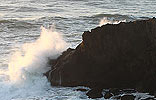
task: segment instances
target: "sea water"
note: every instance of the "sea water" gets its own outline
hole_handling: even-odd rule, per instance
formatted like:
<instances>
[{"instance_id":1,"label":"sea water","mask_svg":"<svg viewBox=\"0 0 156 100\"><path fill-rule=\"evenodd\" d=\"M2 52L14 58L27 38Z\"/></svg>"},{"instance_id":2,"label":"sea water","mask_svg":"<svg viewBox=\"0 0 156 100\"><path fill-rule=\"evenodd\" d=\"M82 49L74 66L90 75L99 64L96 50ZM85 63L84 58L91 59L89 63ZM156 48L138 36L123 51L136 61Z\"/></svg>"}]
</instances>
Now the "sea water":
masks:
<instances>
[{"instance_id":1,"label":"sea water","mask_svg":"<svg viewBox=\"0 0 156 100\"><path fill-rule=\"evenodd\" d=\"M146 19L156 17L156 0L91 0L1 0L0 5L0 100L80 100L84 100L89 98L85 95L85 92L75 91L78 87L52 87L45 76L42 74L48 70L49 70L48 63L48 59L55 59L65 50L69 47L75 48L82 40L81 36L83 32L104 24L114 24L142 19ZM137 95L146 95L144 94L138 93ZM83 88L88 89L90 88L84 87L80 87Z\"/></svg>"}]
</instances>

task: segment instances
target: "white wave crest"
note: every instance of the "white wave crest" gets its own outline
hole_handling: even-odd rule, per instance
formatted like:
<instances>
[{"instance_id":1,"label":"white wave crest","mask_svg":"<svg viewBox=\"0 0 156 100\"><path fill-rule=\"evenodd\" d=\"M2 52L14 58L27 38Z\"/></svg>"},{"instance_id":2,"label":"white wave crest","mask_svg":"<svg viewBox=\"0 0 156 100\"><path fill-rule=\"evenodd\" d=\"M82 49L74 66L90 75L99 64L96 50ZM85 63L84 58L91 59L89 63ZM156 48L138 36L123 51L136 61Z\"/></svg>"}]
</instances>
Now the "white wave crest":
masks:
<instances>
[{"instance_id":1,"label":"white wave crest","mask_svg":"<svg viewBox=\"0 0 156 100\"><path fill-rule=\"evenodd\" d=\"M104 18L100 20L99 25L100 26L107 24L119 24L121 22L126 22L126 20L118 20L120 21L112 19L107 19L109 18L105 17Z\"/></svg>"}]
</instances>

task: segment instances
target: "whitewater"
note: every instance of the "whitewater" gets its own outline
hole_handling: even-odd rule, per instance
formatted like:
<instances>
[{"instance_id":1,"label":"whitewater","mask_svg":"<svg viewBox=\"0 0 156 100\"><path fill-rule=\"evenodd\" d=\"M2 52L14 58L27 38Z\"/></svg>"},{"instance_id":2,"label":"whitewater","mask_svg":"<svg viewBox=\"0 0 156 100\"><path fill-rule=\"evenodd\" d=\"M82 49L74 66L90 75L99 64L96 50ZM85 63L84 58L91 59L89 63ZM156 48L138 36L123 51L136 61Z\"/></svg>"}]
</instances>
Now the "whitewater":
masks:
<instances>
[{"instance_id":1,"label":"whitewater","mask_svg":"<svg viewBox=\"0 0 156 100\"><path fill-rule=\"evenodd\" d=\"M51 59L55 59L64 51L70 46L69 44L65 42L65 41L60 33L56 31L54 24L53 26L51 26L47 29L42 26L40 27L41 31L40 35L37 40L33 42L27 43L22 44L19 49L18 49L11 55L10 60L8 66L8 70L4 71L5 70L1 70L0 75L5 74L5 78L4 76L2 81L1 79L0 86L0 100L19 100L26 99L31 100L31 99L35 100L40 98L42 100L51 96L52 99L56 98L65 98L66 100L66 97L60 97L63 95L67 95L69 99L80 99L79 96L75 96L81 94L82 96L82 93L75 91L73 91L77 89L58 87L51 87L51 86L47 79L44 75L45 72L49 70L50 66L48 65L48 61ZM102 18L99 24L99 26L109 23L114 24L116 24L122 22L122 21L116 22L110 21L106 18ZM64 91L65 88L65 91L69 91L69 94L64 94L64 92L60 95L57 97L58 94L56 94L59 90ZM86 87L82 87L80 88L84 88ZM72 96L74 97L70 97L70 95Z\"/></svg>"},{"instance_id":2,"label":"whitewater","mask_svg":"<svg viewBox=\"0 0 156 100\"><path fill-rule=\"evenodd\" d=\"M64 51L69 47L73 47L71 45L66 42L61 34L56 30L54 25L47 28L41 26L40 30L41 30L40 36L33 42L25 43L20 46L21 47L15 50L10 57L9 63L8 66L8 70L2 70L0 71L0 75L5 75L5 77L1 77L0 86L0 100L77 100L86 100L90 99L85 95L86 92L75 91L77 90L75 89L82 88L89 90L89 88L85 87L73 87L75 88L69 87L57 87L51 86L46 77L44 74L46 72L50 69L48 62L51 59L55 59ZM115 21L111 20L106 17L103 17L97 26L101 26L107 24L117 24L121 22L126 22L126 20ZM145 97L149 97L151 96L141 93L133 94L139 97L140 96ZM99 98L99 100L101 100L104 98Z\"/></svg>"},{"instance_id":3,"label":"whitewater","mask_svg":"<svg viewBox=\"0 0 156 100\"><path fill-rule=\"evenodd\" d=\"M60 54L63 51L67 48L67 44L62 38L60 34L52 29L46 29L43 27L41 27L41 33L39 38L35 41L31 43L26 43L21 46L20 50L15 51L15 52L12 56L8 65L8 71L4 72L2 70L0 74L5 74L8 76L5 80L4 78L2 79L6 81L4 81L0 82L0 99L3 100L10 100L16 97L17 99L18 95L21 99L23 97L25 98L30 96L28 95L35 95L40 94L40 95L46 92L47 89L50 88L50 85L47 80L45 76L43 76L43 72L44 74L47 70L48 72L48 59L56 59Z\"/></svg>"}]
</instances>

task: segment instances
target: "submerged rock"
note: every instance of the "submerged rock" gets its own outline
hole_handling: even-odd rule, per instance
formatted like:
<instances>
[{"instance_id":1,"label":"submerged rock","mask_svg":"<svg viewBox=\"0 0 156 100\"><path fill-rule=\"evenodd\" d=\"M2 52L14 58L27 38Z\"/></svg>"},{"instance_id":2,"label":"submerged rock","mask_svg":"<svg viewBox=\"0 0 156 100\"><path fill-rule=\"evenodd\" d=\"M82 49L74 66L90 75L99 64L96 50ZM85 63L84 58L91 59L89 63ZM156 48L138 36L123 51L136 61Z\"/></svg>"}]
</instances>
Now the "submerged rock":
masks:
<instances>
[{"instance_id":1,"label":"submerged rock","mask_svg":"<svg viewBox=\"0 0 156 100\"><path fill-rule=\"evenodd\" d=\"M106 92L104 96L105 99L108 99L114 95L110 92Z\"/></svg>"},{"instance_id":2,"label":"submerged rock","mask_svg":"<svg viewBox=\"0 0 156 100\"><path fill-rule=\"evenodd\" d=\"M69 49L62 54L55 62L50 71L46 73L47 76L52 85L71 86L86 86L90 87L111 88L135 88L141 91L148 91L152 92L156 91L156 33L156 20L154 17L153 19L130 22L125 23L125 22L115 25L109 24L101 26L91 30L91 32L87 31L82 34L83 41L74 49Z\"/></svg>"},{"instance_id":3,"label":"submerged rock","mask_svg":"<svg viewBox=\"0 0 156 100\"><path fill-rule=\"evenodd\" d=\"M96 99L94 98L99 98L103 97L102 91L103 90L98 88L94 88L92 89L85 94L89 97L87 98L89 98Z\"/></svg>"},{"instance_id":4,"label":"submerged rock","mask_svg":"<svg viewBox=\"0 0 156 100\"><path fill-rule=\"evenodd\" d=\"M109 89L109 92L113 94L114 95L118 95L122 93L122 90L121 90L117 88L113 88Z\"/></svg>"},{"instance_id":5,"label":"submerged rock","mask_svg":"<svg viewBox=\"0 0 156 100\"><path fill-rule=\"evenodd\" d=\"M134 100L135 98L135 96L133 95L123 95L121 98L121 100Z\"/></svg>"},{"instance_id":6,"label":"submerged rock","mask_svg":"<svg viewBox=\"0 0 156 100\"><path fill-rule=\"evenodd\" d=\"M78 91L84 92L89 91L87 89L79 88L75 90Z\"/></svg>"}]
</instances>

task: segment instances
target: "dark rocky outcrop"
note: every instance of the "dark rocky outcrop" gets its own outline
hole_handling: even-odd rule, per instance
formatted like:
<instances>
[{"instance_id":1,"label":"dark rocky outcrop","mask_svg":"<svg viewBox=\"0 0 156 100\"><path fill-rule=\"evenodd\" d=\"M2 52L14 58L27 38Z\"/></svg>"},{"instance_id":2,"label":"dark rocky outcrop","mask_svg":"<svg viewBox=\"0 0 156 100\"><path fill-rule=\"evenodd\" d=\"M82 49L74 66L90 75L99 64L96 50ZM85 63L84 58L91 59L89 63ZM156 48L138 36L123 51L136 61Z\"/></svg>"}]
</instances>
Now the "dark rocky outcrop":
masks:
<instances>
[{"instance_id":1,"label":"dark rocky outcrop","mask_svg":"<svg viewBox=\"0 0 156 100\"><path fill-rule=\"evenodd\" d=\"M75 90L77 91L86 92L87 90L88 89L79 88Z\"/></svg>"},{"instance_id":2,"label":"dark rocky outcrop","mask_svg":"<svg viewBox=\"0 0 156 100\"><path fill-rule=\"evenodd\" d=\"M105 99L108 99L112 97L114 95L110 92L106 92L104 96Z\"/></svg>"},{"instance_id":3,"label":"dark rocky outcrop","mask_svg":"<svg viewBox=\"0 0 156 100\"><path fill-rule=\"evenodd\" d=\"M94 98L99 98L103 97L102 90L103 89L98 88L94 88L90 90L85 94L89 97L87 98L89 98L96 99Z\"/></svg>"},{"instance_id":4,"label":"dark rocky outcrop","mask_svg":"<svg viewBox=\"0 0 156 100\"><path fill-rule=\"evenodd\" d=\"M110 88L109 91L111 93L114 95L118 95L122 93L122 92L123 91L118 88Z\"/></svg>"},{"instance_id":5,"label":"dark rocky outcrop","mask_svg":"<svg viewBox=\"0 0 156 100\"><path fill-rule=\"evenodd\" d=\"M135 98L135 96L133 95L123 95L121 98L121 100L134 100Z\"/></svg>"},{"instance_id":6,"label":"dark rocky outcrop","mask_svg":"<svg viewBox=\"0 0 156 100\"><path fill-rule=\"evenodd\" d=\"M152 92L156 91L156 33L156 20L154 17L153 19L130 22L125 23L125 22L115 25L109 24L101 26L91 30L91 32L87 31L83 33L82 38L83 36L83 41L74 49L69 49L62 54L55 62L52 67L50 71L46 73L47 76L52 85L71 86L87 86L93 88L93 87L108 88L134 88L141 91L145 91Z\"/></svg>"}]
</instances>

